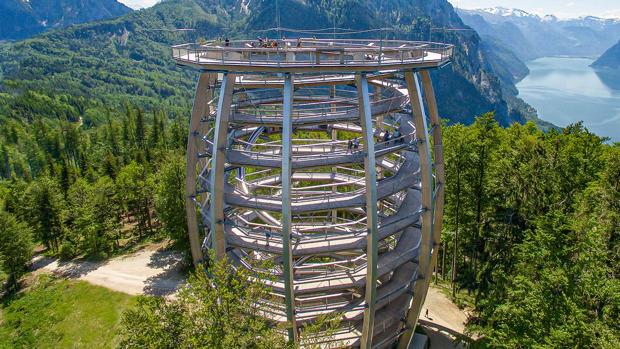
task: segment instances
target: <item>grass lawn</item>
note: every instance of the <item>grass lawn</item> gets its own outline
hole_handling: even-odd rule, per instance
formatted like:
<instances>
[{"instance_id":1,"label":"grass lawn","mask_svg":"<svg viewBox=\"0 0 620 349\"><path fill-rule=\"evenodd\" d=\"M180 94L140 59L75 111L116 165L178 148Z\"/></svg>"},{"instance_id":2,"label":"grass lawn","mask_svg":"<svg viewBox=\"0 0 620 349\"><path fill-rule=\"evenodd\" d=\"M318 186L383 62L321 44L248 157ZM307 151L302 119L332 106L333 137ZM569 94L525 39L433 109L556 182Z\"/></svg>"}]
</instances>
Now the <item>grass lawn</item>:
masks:
<instances>
[{"instance_id":1,"label":"grass lawn","mask_svg":"<svg viewBox=\"0 0 620 349\"><path fill-rule=\"evenodd\" d=\"M58 279L48 275L40 275L29 289L3 302L0 309L0 348L110 348L116 346L118 329L122 312L134 303L135 297L83 282Z\"/></svg>"}]
</instances>

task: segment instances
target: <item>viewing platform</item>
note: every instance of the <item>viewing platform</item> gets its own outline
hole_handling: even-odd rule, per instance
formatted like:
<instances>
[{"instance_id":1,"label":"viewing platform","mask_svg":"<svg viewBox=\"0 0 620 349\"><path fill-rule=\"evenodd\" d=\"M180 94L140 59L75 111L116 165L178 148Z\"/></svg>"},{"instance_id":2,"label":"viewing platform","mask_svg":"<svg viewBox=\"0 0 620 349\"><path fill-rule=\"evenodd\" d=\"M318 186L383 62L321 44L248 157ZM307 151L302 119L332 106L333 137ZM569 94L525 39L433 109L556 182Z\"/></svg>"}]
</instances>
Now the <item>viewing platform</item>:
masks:
<instances>
[{"instance_id":1,"label":"viewing platform","mask_svg":"<svg viewBox=\"0 0 620 349\"><path fill-rule=\"evenodd\" d=\"M441 43L391 40L366 40L301 38L303 39L258 40L212 41L199 44L185 44L172 46L172 55L177 64L204 70L254 72L322 73L331 72L355 72L439 68L449 63L453 53L454 45Z\"/></svg>"}]
</instances>

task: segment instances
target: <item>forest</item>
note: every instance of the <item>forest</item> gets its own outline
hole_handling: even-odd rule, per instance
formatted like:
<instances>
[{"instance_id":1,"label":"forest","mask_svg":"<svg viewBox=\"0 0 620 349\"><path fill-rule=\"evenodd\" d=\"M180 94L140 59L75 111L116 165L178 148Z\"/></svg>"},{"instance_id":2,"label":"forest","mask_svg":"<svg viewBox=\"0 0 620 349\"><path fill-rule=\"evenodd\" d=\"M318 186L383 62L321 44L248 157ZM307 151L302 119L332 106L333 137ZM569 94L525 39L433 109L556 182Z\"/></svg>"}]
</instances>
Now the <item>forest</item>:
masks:
<instances>
[{"instance_id":1,"label":"forest","mask_svg":"<svg viewBox=\"0 0 620 349\"><path fill-rule=\"evenodd\" d=\"M531 123L499 128L490 114L478 117L472 126L455 125L445 128L446 183L446 211L438 271L444 279L450 280L454 291L465 290L472 296L477 316L469 322L469 330L483 335L482 344L489 347L614 348L620 346L620 144L610 145L577 123L560 131L552 130L544 134Z\"/></svg>"},{"instance_id":2,"label":"forest","mask_svg":"<svg viewBox=\"0 0 620 349\"><path fill-rule=\"evenodd\" d=\"M476 347L533 348L620 348L620 144L613 144L591 133L580 124L544 133L532 123L501 128L491 113L476 118L472 125L452 124L444 128L444 150L447 175L446 211L436 279L450 284L456 301L468 301L475 311L467 330L478 339L471 344ZM129 246L145 239L170 238L180 250L187 250L184 198L184 156L188 119L163 109L144 110L129 103L117 108L76 97L29 91L0 95L0 249L0 264L8 289L16 289L36 246L44 246L48 254L65 259L80 257L105 258L122 252ZM135 314L133 321L140 322L140 314Z\"/></svg>"},{"instance_id":3,"label":"forest","mask_svg":"<svg viewBox=\"0 0 620 349\"><path fill-rule=\"evenodd\" d=\"M18 96L1 95L0 120L0 178L0 206L7 244L0 247L11 288L16 285L16 278L25 270L17 263L9 262L14 258L23 258L31 253L21 252L31 248L34 242L42 244L52 254L65 259L88 256L102 258L108 257L144 239L167 237L176 242L182 251L186 243L186 223L184 203L185 166L183 153L186 141L187 125L181 118L170 120L164 111L154 111L146 115L143 110L127 105L123 111L113 111L66 96L49 96L32 91ZM97 122L80 115L96 115ZM10 246L19 242L20 246Z\"/></svg>"}]
</instances>

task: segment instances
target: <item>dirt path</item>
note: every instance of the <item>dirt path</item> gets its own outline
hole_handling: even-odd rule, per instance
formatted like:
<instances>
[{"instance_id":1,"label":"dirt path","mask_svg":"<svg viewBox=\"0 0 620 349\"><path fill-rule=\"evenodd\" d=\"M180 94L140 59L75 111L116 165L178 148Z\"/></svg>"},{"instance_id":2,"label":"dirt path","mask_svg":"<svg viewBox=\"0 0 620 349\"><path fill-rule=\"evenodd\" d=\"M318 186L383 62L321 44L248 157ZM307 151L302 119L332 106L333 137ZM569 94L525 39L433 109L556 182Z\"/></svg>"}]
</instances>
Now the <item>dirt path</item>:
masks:
<instances>
[{"instance_id":1,"label":"dirt path","mask_svg":"<svg viewBox=\"0 0 620 349\"><path fill-rule=\"evenodd\" d=\"M454 340L457 336L464 334L465 326L467 319L467 314L461 310L439 289L431 285L429 289L420 319L420 324L425 328L430 340L430 349L444 349L463 348L459 345L455 345ZM428 317L425 316L426 312L428 308Z\"/></svg>"},{"instance_id":2,"label":"dirt path","mask_svg":"<svg viewBox=\"0 0 620 349\"><path fill-rule=\"evenodd\" d=\"M79 279L114 290L134 295L147 294L164 296L172 294L184 282L185 277L181 269L181 255L177 252L169 251L148 247L131 254L113 258L103 262L81 261L61 262L57 260L40 256L34 258L32 269L36 272L49 272L69 278ZM429 337L432 349L445 349L462 348L454 344L454 339L464 333L467 314L461 310L439 289L432 286L429 290L421 315L420 323L425 329ZM425 316L428 308L428 317Z\"/></svg>"},{"instance_id":3,"label":"dirt path","mask_svg":"<svg viewBox=\"0 0 620 349\"><path fill-rule=\"evenodd\" d=\"M145 248L129 255L117 257L102 262L82 261L61 262L57 260L40 256L34 258L32 269L39 272L49 272L69 278L79 279L114 290L134 295L142 294L161 295L168 295L174 293L178 286L184 282L185 277L181 270L181 255L177 252Z\"/></svg>"}]
</instances>

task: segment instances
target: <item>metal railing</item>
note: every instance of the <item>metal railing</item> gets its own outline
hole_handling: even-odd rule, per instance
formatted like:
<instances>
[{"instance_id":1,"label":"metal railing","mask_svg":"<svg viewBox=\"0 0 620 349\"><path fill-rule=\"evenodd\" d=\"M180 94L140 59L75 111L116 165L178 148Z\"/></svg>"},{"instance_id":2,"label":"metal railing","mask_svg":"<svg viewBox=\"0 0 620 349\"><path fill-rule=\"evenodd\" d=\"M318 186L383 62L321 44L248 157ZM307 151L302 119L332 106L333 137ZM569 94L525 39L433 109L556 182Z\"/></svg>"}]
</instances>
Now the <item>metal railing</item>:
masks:
<instances>
[{"instance_id":1,"label":"metal railing","mask_svg":"<svg viewBox=\"0 0 620 349\"><path fill-rule=\"evenodd\" d=\"M212 41L201 44L192 43L172 46L172 57L180 63L186 62L203 65L284 68L288 67L365 66L371 67L434 62L440 63L449 61L453 55L454 45L442 43L390 40L345 40L311 39L306 38L298 40L294 39L274 40L267 43L254 40L241 40L225 42Z\"/></svg>"}]
</instances>

